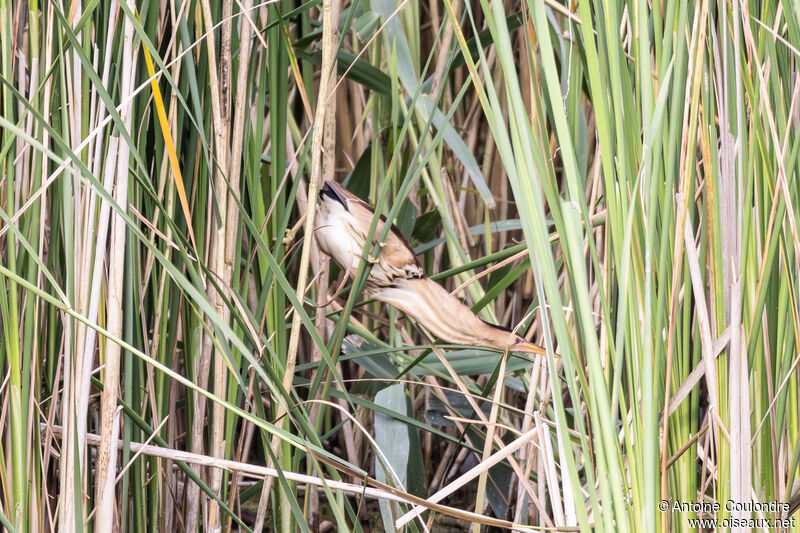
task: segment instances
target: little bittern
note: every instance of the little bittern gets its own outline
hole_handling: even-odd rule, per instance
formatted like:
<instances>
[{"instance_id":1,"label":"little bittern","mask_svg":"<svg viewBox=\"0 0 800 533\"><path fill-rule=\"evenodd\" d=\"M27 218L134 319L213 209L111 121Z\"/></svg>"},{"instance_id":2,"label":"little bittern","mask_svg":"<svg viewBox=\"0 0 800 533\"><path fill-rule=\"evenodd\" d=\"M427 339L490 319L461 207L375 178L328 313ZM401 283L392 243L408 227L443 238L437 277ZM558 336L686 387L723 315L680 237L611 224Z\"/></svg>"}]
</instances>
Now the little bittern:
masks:
<instances>
[{"instance_id":1,"label":"little bittern","mask_svg":"<svg viewBox=\"0 0 800 533\"><path fill-rule=\"evenodd\" d=\"M545 351L505 328L487 323L481 319L457 298L426 276L411 247L395 226L391 225L377 258L372 260L373 265L366 283L367 295L402 311L439 338L450 343L494 348L503 351L515 351L540 355ZM318 214L315 235L321 250L331 257L351 275L358 267L371 223L374 217L374 209L336 182L326 181L320 192L321 203ZM375 232L376 237L381 233L386 223L385 217L381 216Z\"/></svg>"}]
</instances>

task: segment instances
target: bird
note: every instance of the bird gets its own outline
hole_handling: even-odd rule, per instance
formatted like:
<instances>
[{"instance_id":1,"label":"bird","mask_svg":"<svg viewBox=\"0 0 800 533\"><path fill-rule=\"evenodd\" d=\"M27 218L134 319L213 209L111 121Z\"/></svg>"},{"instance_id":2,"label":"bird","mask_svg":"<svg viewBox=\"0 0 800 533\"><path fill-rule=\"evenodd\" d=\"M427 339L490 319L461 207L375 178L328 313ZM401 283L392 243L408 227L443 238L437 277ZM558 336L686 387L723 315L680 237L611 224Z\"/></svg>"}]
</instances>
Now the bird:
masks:
<instances>
[{"instance_id":1,"label":"bird","mask_svg":"<svg viewBox=\"0 0 800 533\"><path fill-rule=\"evenodd\" d=\"M394 307L406 314L437 337L449 343L490 348L506 352L517 352L529 354L545 354L544 349L526 340L507 328L489 323L478 317L470 308L440 285L426 276L412 248L396 226L391 224L384 241L379 243L380 251L376 258L371 258L372 267L365 285L367 296ZM361 260L368 233L375 214L374 208L334 181L326 180L319 193L320 202L314 230L318 247L350 275L356 271ZM381 214L374 234L375 238L381 234L387 222Z\"/></svg>"}]
</instances>

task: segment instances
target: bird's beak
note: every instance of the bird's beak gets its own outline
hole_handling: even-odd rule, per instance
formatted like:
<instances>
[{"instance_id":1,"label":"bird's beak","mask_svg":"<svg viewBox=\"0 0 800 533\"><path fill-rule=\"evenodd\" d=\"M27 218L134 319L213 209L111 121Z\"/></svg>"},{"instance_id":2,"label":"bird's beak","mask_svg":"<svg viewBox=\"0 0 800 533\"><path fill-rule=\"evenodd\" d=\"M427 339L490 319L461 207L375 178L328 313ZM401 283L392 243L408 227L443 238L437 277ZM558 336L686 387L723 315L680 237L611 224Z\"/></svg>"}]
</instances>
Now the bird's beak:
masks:
<instances>
[{"instance_id":1,"label":"bird's beak","mask_svg":"<svg viewBox=\"0 0 800 533\"><path fill-rule=\"evenodd\" d=\"M511 346L510 351L525 353L530 354L543 355L546 353L545 349L530 342L520 341Z\"/></svg>"}]
</instances>

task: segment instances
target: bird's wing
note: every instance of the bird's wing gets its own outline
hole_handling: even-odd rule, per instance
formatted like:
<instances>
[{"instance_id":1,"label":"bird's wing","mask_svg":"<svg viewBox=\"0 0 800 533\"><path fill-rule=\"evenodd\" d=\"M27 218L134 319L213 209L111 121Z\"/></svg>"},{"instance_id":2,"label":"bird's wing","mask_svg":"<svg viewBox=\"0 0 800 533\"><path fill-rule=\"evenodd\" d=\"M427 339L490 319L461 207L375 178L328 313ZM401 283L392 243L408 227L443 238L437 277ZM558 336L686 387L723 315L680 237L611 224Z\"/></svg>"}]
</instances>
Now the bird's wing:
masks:
<instances>
[{"instance_id":1,"label":"bird's wing","mask_svg":"<svg viewBox=\"0 0 800 533\"><path fill-rule=\"evenodd\" d=\"M392 283L395 278L417 278L425 275L410 245L402 235L396 226L392 225L384 241L380 244L381 252L373 269L371 278L380 283ZM375 213L372 207L337 183L330 181L325 183L334 195L336 200L343 204L353 218L348 231L363 247ZM386 221L385 217L381 216L375 232L375 238L382 232Z\"/></svg>"},{"instance_id":2,"label":"bird's wing","mask_svg":"<svg viewBox=\"0 0 800 533\"><path fill-rule=\"evenodd\" d=\"M421 266L410 245L395 226L391 225L385 239L380 243L381 251L378 257L376 266L381 268L379 272L375 272L375 266L373 270L379 281L390 283L396 278L418 278L424 275ZM374 214L372 207L357 198L357 202L350 202L351 208L355 221L352 230L357 233L360 242L365 242ZM386 221L382 215L375 232L375 238L383 231ZM381 276L382 272L386 276Z\"/></svg>"}]
</instances>

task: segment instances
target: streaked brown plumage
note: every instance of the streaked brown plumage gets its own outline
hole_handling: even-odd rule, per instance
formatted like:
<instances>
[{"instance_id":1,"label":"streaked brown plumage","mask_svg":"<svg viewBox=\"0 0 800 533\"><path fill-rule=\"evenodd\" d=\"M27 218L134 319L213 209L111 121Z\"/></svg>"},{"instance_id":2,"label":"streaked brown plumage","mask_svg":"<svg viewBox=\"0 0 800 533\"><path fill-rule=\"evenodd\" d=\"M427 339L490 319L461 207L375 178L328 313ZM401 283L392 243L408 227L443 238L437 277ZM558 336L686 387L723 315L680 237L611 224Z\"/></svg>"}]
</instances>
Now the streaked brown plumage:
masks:
<instances>
[{"instance_id":1,"label":"streaked brown plumage","mask_svg":"<svg viewBox=\"0 0 800 533\"><path fill-rule=\"evenodd\" d=\"M374 216L373 208L334 181L326 181L320 192L321 202L315 236L321 249L350 273L354 273L358 267L371 223ZM424 273L410 246L393 224L385 240L381 245L381 253L374 261L368 282L368 286L393 284L395 279L416 278L424 277ZM382 216L373 235L377 238L383 230L386 219Z\"/></svg>"},{"instance_id":2,"label":"streaked brown plumage","mask_svg":"<svg viewBox=\"0 0 800 533\"><path fill-rule=\"evenodd\" d=\"M396 227L392 225L371 270L366 286L369 296L400 309L442 340L456 344L470 345L535 354L545 353L543 349L525 340L507 329L484 322L468 307L438 284L426 277L412 249ZM319 247L352 275L358 267L374 212L372 207L335 182L327 180L320 192L321 203L319 209L315 234ZM381 232L386 221L382 216L375 233L376 238Z\"/></svg>"}]
</instances>

